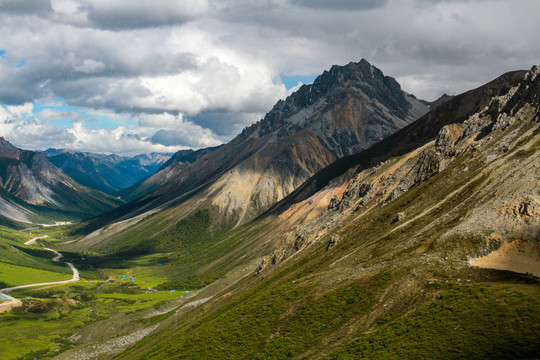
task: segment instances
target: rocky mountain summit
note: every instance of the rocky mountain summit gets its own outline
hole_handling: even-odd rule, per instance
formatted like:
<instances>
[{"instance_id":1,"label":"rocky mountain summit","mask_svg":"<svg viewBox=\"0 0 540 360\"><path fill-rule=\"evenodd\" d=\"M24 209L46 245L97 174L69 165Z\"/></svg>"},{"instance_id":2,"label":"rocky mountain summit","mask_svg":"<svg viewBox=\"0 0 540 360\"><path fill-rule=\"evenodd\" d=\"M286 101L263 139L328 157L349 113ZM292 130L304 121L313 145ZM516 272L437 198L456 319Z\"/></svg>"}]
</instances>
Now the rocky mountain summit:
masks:
<instances>
[{"instance_id":1,"label":"rocky mountain summit","mask_svg":"<svg viewBox=\"0 0 540 360\"><path fill-rule=\"evenodd\" d=\"M353 154L372 145L405 126L428 111L428 107L412 96L402 91L398 83L364 60L356 63L333 67L321 75L310 85L304 85L284 100L280 100L261 121L245 129L229 143L205 154L189 165L174 163L129 190L135 195L126 199L132 199L146 193L146 197L140 200L145 206L129 205L123 215L123 219L173 201L183 201L188 197L197 195L205 199L204 206L219 214L218 218L229 224L239 224L254 218L295 189L316 172L342 156Z\"/></svg>"},{"instance_id":2,"label":"rocky mountain summit","mask_svg":"<svg viewBox=\"0 0 540 360\"><path fill-rule=\"evenodd\" d=\"M358 152L369 144L380 140L391 133L423 115L428 109L413 97L403 92L395 79L385 75L378 69L363 59L358 63L350 63L344 66L335 66L318 77L313 84L303 86L285 100L280 100L261 122L259 127L255 126L257 136L261 137L274 131L278 139L286 138L302 129L309 129L329 148L340 157ZM339 122L348 122L348 125L355 125L358 130L351 135L344 128L344 124Z\"/></svg>"}]
</instances>

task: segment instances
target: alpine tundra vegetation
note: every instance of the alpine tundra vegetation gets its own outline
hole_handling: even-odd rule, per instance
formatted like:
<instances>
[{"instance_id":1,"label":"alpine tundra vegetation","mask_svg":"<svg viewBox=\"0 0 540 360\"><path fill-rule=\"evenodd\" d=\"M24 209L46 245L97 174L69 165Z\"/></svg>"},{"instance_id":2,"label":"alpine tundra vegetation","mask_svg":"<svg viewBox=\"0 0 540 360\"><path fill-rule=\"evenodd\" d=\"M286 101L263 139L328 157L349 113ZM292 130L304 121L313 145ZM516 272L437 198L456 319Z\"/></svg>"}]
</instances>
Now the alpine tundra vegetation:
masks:
<instances>
[{"instance_id":1,"label":"alpine tundra vegetation","mask_svg":"<svg viewBox=\"0 0 540 360\"><path fill-rule=\"evenodd\" d=\"M137 200L87 223L34 228L23 232L13 227L2 228L2 284L5 288L32 283L71 280L70 262L79 270L81 280L63 285L22 288L6 293L21 303L1 315L0 327L18 336L0 342L7 359L20 357L161 359L168 358L330 358L534 358L540 349L540 303L539 290L540 250L539 143L540 69L535 66L529 71L512 71L478 88L453 97L388 136L359 152L335 153L335 161L317 171L245 221L224 221L222 208L214 205L212 185L191 189L189 196L179 196L161 206L149 205L161 195L150 196L150 201ZM295 113L307 114L311 100L281 114L276 130L288 126ZM330 122L341 122L348 109L331 98L349 96L337 91L324 102L335 106ZM238 138L183 167L198 167L204 157L238 143ZM44 246L52 246L64 256L56 263ZM265 120L239 135L245 137L266 126ZM317 121L313 120L295 128L300 135ZM370 65L363 61L335 71ZM108 219L106 226L94 230L95 222ZM279 102L265 119L272 119L277 108L285 106ZM274 171L272 160L260 171ZM254 147L244 162L256 156ZM300 98L295 92L285 102ZM234 175L248 170L240 165ZM405 110L413 106L405 99Z\"/></svg>"},{"instance_id":2,"label":"alpine tundra vegetation","mask_svg":"<svg viewBox=\"0 0 540 360\"><path fill-rule=\"evenodd\" d=\"M539 1L315 0L134 0L0 0L0 360L339 359L538 359L540 355L540 80L538 28Z\"/></svg>"}]
</instances>

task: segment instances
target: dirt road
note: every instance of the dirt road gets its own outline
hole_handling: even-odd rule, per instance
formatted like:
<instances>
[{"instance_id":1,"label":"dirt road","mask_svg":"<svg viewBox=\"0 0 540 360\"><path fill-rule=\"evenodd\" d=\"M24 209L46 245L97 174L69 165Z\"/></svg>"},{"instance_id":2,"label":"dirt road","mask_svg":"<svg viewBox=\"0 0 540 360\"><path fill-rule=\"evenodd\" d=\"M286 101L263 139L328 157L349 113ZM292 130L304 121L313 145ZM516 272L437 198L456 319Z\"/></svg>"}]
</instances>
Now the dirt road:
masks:
<instances>
[{"instance_id":1,"label":"dirt road","mask_svg":"<svg viewBox=\"0 0 540 360\"><path fill-rule=\"evenodd\" d=\"M0 297L4 296L8 298L8 300L0 303L0 312L8 311L15 307L21 306L22 304L21 300L6 294L12 291L18 289L27 288L40 286L57 285L61 285L79 281L80 279L78 270L72 263L66 262L66 265L71 269L73 273L73 277L69 280L53 282L37 283L17 286L6 288L0 290ZM63 256L62 254L55 250L49 248L43 247L43 249L53 252L56 256L51 260L58 262ZM38 239L47 237L47 235L43 235L43 236L32 239L24 243L27 245L34 243Z\"/></svg>"}]
</instances>

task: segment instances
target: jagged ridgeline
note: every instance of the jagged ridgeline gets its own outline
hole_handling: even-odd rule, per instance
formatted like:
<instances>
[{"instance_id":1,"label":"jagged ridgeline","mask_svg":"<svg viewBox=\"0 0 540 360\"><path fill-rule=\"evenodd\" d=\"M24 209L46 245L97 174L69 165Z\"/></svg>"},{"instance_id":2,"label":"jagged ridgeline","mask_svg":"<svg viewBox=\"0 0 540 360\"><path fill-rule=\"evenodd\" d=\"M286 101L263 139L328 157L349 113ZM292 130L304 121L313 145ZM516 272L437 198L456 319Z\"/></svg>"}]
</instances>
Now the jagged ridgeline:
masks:
<instances>
[{"instance_id":1,"label":"jagged ridgeline","mask_svg":"<svg viewBox=\"0 0 540 360\"><path fill-rule=\"evenodd\" d=\"M385 76L364 62L335 68L279 104L262 120L219 149L205 153L190 165L169 165L157 175L171 175L162 188L118 211L107 226L61 248L107 254L109 260L128 256L156 276L167 277L158 288L184 287L198 292L148 318L148 312L129 320L109 338L92 342L102 329L118 328L118 318L105 320L95 328L82 330L78 345L61 356L67 359L101 348L120 359L207 358L262 359L308 358L350 359L375 358L535 358L540 350L540 245L539 120L540 77L538 68L507 73L480 87L451 98L389 136L353 153L349 145L332 147L326 129L318 134L315 120L332 119L330 130L339 117L329 116L347 104L358 104L349 119L353 119L374 103L381 108L376 90L370 93L371 105L363 105L348 93L330 99L331 87L325 79L339 78L344 69L361 69L335 82L366 98L367 75L384 82ZM262 206L256 195L269 184L277 186L272 174L305 168L303 153L312 161L327 153L327 165L319 161L310 176L299 170L295 174L308 178ZM392 106L398 116L401 102L395 101ZM261 171L269 181L256 182ZM189 184L188 175L196 176L198 183ZM226 160L227 166L216 161L218 155Z\"/></svg>"},{"instance_id":2,"label":"jagged ridgeline","mask_svg":"<svg viewBox=\"0 0 540 360\"><path fill-rule=\"evenodd\" d=\"M210 241L203 252L207 260L194 273L208 275L219 271L225 275L200 291L193 300L173 313L142 341L117 356L121 359L207 358L245 358L268 359L303 358L351 359L368 358L536 358L540 349L540 302L538 277L540 273L540 187L538 170L540 165L540 70L535 66L531 71L508 73L482 87L457 96L377 145L322 170L265 215L222 236L218 245Z\"/></svg>"},{"instance_id":3,"label":"jagged ridgeline","mask_svg":"<svg viewBox=\"0 0 540 360\"><path fill-rule=\"evenodd\" d=\"M47 157L49 161L61 169L68 175L81 184L101 191L111 195L115 195L120 191L152 175L163 165L169 160L170 156L166 154L161 154L155 153L138 155L131 157L124 157L113 154L109 155L89 153L90 152L77 152L67 149L49 149L43 152ZM184 152L190 152L189 149Z\"/></svg>"},{"instance_id":4,"label":"jagged ridgeline","mask_svg":"<svg viewBox=\"0 0 540 360\"><path fill-rule=\"evenodd\" d=\"M131 218L148 211L169 206L179 206L178 214L187 214L195 211L206 210L210 212L214 226L229 228L248 222L265 211L293 191L318 171L343 156L354 154L371 146L412 122L429 110L429 105L404 92L396 81L366 61L340 66L334 66L316 79L313 84L303 86L284 100L277 102L261 121L247 128L229 143L210 151L199 152L192 163L180 160L172 163L153 176L122 193L124 198L133 202L97 220L80 232L88 232L110 223Z\"/></svg>"}]
</instances>

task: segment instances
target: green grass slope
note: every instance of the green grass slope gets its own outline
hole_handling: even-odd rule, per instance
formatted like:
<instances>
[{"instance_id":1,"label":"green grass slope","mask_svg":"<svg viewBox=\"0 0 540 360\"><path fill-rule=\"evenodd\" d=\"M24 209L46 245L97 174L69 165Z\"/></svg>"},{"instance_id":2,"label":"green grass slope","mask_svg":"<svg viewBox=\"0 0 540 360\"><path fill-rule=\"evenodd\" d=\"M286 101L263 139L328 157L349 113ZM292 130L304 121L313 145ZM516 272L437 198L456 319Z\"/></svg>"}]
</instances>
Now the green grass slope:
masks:
<instances>
[{"instance_id":1,"label":"green grass slope","mask_svg":"<svg viewBox=\"0 0 540 360\"><path fill-rule=\"evenodd\" d=\"M537 120L538 108L534 101L500 116L493 110L498 108L498 99L487 112L469 121L449 156L440 153L436 173L426 173L426 154L435 153L435 142L429 142L420 149L391 158L373 169L353 168L343 177L337 176L320 192L277 215L270 215L237 230L234 236L226 234L215 242L205 243L209 250L227 239L234 238L235 257L231 260L224 251L207 263L201 262L195 272L207 273L213 269L234 266L231 273L201 291L197 298L207 301L203 305L171 315L155 332L115 358L122 359L195 359L430 358L535 358L540 352L539 301L540 281L532 275L472 267L470 260L487 254L516 238L534 243L540 214L532 204L538 195L538 167L540 163L540 125ZM371 190L348 198L344 194L358 183L369 184ZM332 195L343 200L332 205Z\"/></svg>"}]
</instances>

